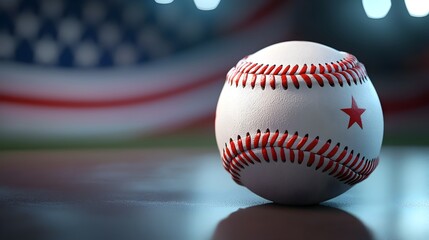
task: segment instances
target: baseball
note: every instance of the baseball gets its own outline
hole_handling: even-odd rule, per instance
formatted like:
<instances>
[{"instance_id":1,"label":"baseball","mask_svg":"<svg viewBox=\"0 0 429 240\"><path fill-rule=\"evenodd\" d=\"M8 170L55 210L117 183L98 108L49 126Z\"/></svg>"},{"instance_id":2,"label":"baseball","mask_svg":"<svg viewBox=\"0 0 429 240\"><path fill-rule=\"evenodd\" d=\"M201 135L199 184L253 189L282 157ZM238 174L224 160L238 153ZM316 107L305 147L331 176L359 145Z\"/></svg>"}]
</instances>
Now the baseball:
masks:
<instances>
[{"instance_id":1,"label":"baseball","mask_svg":"<svg viewBox=\"0 0 429 240\"><path fill-rule=\"evenodd\" d=\"M352 55L317 43L301 41L291 41L271 45L242 59L229 71L217 105L215 125L216 139L224 167L236 183L246 187L257 195L272 201L283 204L301 205L316 204L337 196L368 177L377 167L383 134L383 116L379 99L363 65Z\"/></svg>"}]
</instances>

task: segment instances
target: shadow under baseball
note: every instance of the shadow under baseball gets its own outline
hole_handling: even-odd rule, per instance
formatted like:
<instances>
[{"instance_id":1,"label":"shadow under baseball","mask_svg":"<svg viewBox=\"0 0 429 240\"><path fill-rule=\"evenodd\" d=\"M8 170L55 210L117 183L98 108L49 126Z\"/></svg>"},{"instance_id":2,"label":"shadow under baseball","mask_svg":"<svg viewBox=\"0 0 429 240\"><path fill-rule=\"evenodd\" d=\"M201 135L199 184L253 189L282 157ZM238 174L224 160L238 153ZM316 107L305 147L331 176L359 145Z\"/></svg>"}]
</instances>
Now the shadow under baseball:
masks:
<instances>
[{"instance_id":1,"label":"shadow under baseball","mask_svg":"<svg viewBox=\"0 0 429 240\"><path fill-rule=\"evenodd\" d=\"M342 210L330 207L320 205L309 207L291 207L274 204L266 204L240 209L230 215L219 223L212 238L213 240L244 239L344 239L351 239L368 240L373 239L372 235L360 220L348 213Z\"/></svg>"}]
</instances>

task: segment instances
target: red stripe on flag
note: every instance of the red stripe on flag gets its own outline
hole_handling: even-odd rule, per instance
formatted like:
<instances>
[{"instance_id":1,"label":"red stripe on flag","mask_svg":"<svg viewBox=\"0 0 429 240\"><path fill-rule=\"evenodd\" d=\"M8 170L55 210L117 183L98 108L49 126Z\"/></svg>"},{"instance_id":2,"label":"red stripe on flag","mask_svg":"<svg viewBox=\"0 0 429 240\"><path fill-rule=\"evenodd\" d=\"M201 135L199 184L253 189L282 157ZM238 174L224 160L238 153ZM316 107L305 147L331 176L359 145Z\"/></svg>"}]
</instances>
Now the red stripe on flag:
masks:
<instances>
[{"instance_id":1,"label":"red stripe on flag","mask_svg":"<svg viewBox=\"0 0 429 240\"><path fill-rule=\"evenodd\" d=\"M106 108L123 106L147 104L155 101L159 101L163 99L195 90L201 88L224 78L223 73L202 80L193 82L182 86L164 91L141 96L136 96L128 98L120 99L89 100L74 100L56 99L37 97L25 96L9 94L4 92L0 92L0 102L24 105L55 108Z\"/></svg>"}]
</instances>

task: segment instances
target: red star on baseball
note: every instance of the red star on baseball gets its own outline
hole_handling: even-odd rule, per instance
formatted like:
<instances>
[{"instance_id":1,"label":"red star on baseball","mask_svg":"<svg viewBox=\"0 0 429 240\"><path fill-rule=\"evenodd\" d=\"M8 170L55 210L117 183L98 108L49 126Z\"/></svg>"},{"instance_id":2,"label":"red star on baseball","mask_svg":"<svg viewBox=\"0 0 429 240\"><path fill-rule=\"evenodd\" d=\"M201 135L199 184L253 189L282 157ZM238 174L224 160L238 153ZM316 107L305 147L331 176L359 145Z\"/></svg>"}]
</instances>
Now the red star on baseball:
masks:
<instances>
[{"instance_id":1,"label":"red star on baseball","mask_svg":"<svg viewBox=\"0 0 429 240\"><path fill-rule=\"evenodd\" d=\"M348 129L355 123L357 123L362 130L363 128L361 116L365 111L367 109L361 108L359 108L352 95L352 104L351 108L348 108L340 109L344 112L350 117L348 125Z\"/></svg>"}]
</instances>

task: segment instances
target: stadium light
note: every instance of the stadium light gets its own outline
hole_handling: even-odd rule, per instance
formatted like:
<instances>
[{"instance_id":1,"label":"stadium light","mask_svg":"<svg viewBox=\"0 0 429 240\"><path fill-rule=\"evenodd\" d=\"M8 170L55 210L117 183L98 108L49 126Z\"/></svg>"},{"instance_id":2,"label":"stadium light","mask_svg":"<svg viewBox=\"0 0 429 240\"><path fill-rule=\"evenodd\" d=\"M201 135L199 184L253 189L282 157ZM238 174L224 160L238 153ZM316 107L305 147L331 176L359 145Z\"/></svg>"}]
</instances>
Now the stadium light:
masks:
<instances>
[{"instance_id":1,"label":"stadium light","mask_svg":"<svg viewBox=\"0 0 429 240\"><path fill-rule=\"evenodd\" d=\"M365 11L368 17L374 19L380 19L385 17L388 13L391 7L391 0L362 0L362 3Z\"/></svg>"},{"instance_id":2,"label":"stadium light","mask_svg":"<svg viewBox=\"0 0 429 240\"><path fill-rule=\"evenodd\" d=\"M220 1L221 0L194 0L194 2L196 6L198 9L206 11L213 10L219 5Z\"/></svg>"},{"instance_id":3,"label":"stadium light","mask_svg":"<svg viewBox=\"0 0 429 240\"><path fill-rule=\"evenodd\" d=\"M405 0L405 4L408 11L411 16L416 17L424 17L428 15L429 13L429 0Z\"/></svg>"},{"instance_id":4,"label":"stadium light","mask_svg":"<svg viewBox=\"0 0 429 240\"><path fill-rule=\"evenodd\" d=\"M155 0L156 3L163 4L168 4L173 2L175 0Z\"/></svg>"}]
</instances>

